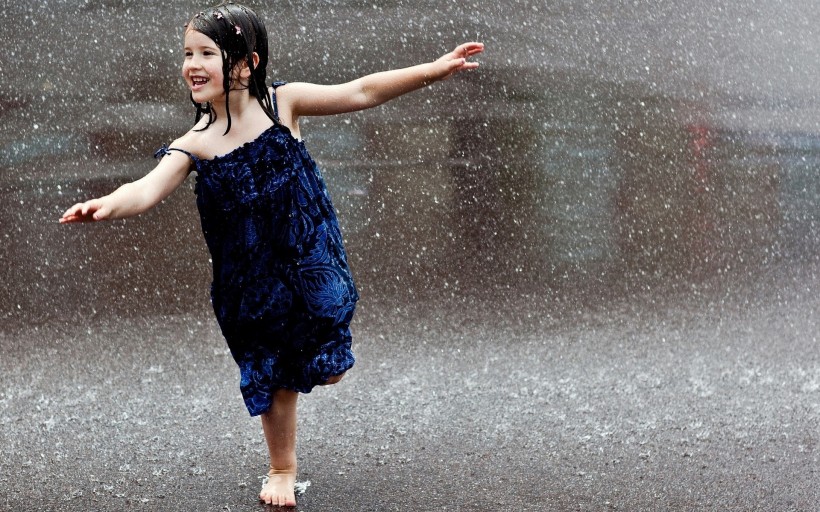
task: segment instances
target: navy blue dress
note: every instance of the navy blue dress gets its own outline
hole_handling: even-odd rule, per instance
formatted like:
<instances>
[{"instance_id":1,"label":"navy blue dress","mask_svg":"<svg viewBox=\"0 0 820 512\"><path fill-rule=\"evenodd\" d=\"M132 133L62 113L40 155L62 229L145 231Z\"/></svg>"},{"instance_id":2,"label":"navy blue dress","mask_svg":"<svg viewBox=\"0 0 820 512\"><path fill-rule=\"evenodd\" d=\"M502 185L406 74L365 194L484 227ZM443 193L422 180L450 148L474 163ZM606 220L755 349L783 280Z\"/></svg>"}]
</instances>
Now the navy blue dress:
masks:
<instances>
[{"instance_id":1,"label":"navy blue dress","mask_svg":"<svg viewBox=\"0 0 820 512\"><path fill-rule=\"evenodd\" d=\"M174 149L189 155L197 172L195 189L202 230L213 261L212 303L219 325L240 371L240 388L250 415L262 414L270 408L274 390L283 388L306 393L329 378L347 371L354 363L349 326L358 296L349 268L335 212L319 169L300 140L295 139L286 127L275 123L256 139L214 159L201 159L181 149L162 147L157 154L163 156Z\"/></svg>"}]
</instances>

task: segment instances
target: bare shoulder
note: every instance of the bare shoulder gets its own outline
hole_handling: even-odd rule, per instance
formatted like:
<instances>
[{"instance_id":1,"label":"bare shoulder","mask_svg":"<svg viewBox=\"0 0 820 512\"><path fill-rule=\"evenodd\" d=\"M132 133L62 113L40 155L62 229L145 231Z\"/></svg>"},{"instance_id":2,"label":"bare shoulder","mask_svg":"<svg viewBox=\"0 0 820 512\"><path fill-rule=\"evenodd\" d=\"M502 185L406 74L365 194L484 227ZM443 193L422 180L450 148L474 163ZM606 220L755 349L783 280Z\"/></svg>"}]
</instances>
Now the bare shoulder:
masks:
<instances>
[{"instance_id":1,"label":"bare shoulder","mask_svg":"<svg viewBox=\"0 0 820 512\"><path fill-rule=\"evenodd\" d=\"M200 156L208 153L207 148L214 142L210 140L212 136L213 130L199 131L206 126L205 120L202 120L193 127L187 132L172 142L169 147L179 149L195 155Z\"/></svg>"},{"instance_id":2,"label":"bare shoulder","mask_svg":"<svg viewBox=\"0 0 820 512\"><path fill-rule=\"evenodd\" d=\"M292 100L294 94L298 88L299 83L286 82L288 83L283 83L275 87L269 87L269 91L277 100L277 104L286 103Z\"/></svg>"},{"instance_id":3,"label":"bare shoulder","mask_svg":"<svg viewBox=\"0 0 820 512\"><path fill-rule=\"evenodd\" d=\"M292 108L294 104L298 102L300 98L307 94L311 94L311 88L316 89L316 85L304 82L288 82L275 88L275 97L280 108ZM272 86L269 90L273 91Z\"/></svg>"}]
</instances>

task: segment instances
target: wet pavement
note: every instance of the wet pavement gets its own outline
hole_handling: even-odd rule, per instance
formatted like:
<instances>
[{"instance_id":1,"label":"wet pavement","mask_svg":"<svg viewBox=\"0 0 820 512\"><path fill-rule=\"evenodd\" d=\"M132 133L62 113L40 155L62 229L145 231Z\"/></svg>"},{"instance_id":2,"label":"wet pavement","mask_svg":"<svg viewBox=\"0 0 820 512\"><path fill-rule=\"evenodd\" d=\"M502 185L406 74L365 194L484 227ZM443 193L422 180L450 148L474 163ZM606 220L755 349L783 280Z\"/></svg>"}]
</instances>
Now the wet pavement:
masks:
<instances>
[{"instance_id":1,"label":"wet pavement","mask_svg":"<svg viewBox=\"0 0 820 512\"><path fill-rule=\"evenodd\" d=\"M661 288L619 298L559 297L545 291L480 297L464 295L435 303L364 300L355 324L358 365L341 384L303 396L300 404L299 481L310 482L296 509L304 511L466 510L667 510L808 511L820 509L820 344L820 281L816 264L773 266L745 280L700 282L684 291ZM0 336L0 510L265 510L255 500L267 460L258 420L248 418L238 392L236 369L207 310L183 315L85 318L5 329Z\"/></svg>"}]
</instances>

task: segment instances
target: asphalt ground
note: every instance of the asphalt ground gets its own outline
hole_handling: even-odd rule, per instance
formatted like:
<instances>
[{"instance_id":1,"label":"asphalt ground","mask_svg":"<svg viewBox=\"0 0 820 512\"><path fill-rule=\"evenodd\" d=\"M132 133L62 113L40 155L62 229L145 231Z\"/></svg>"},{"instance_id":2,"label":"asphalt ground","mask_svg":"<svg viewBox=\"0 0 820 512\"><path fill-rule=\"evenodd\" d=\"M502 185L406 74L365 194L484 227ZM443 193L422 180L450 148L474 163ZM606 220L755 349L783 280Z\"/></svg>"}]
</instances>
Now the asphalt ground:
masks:
<instances>
[{"instance_id":1,"label":"asphalt ground","mask_svg":"<svg viewBox=\"0 0 820 512\"><path fill-rule=\"evenodd\" d=\"M815 264L733 286L700 284L687 291L653 291L592 302L563 300L546 293L475 297L402 305L397 301L363 301L355 325L357 365L339 385L318 389L300 399L299 440L300 482L311 482L299 499L298 511L462 510L467 511L625 510L820 511L820 319L820 281ZM238 372L208 311L190 315L84 318L3 328L0 341L0 511L86 511L155 510L258 511L267 509L255 500L267 462L259 421L249 418L238 393Z\"/></svg>"}]
</instances>

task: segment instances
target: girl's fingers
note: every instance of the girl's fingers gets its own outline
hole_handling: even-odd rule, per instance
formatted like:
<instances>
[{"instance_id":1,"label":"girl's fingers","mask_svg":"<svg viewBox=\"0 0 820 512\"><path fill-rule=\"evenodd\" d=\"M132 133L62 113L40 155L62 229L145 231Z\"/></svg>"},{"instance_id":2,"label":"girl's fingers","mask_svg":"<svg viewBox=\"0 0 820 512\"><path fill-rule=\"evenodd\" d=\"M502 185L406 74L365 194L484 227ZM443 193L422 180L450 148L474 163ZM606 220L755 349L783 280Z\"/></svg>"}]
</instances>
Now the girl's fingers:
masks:
<instances>
[{"instance_id":1,"label":"girl's fingers","mask_svg":"<svg viewBox=\"0 0 820 512\"><path fill-rule=\"evenodd\" d=\"M82 222L83 218L80 216L74 213L65 213L59 220L60 223L71 223Z\"/></svg>"},{"instance_id":2,"label":"girl's fingers","mask_svg":"<svg viewBox=\"0 0 820 512\"><path fill-rule=\"evenodd\" d=\"M92 215L91 219L97 221L101 220L105 220L108 216L110 212L105 208L104 207L100 207L95 210Z\"/></svg>"},{"instance_id":3,"label":"girl's fingers","mask_svg":"<svg viewBox=\"0 0 820 512\"><path fill-rule=\"evenodd\" d=\"M59 220L62 223L88 222L96 220L101 220L105 218L106 214L105 212L101 212L101 208L93 200L83 203L77 203L66 211Z\"/></svg>"},{"instance_id":4,"label":"girl's fingers","mask_svg":"<svg viewBox=\"0 0 820 512\"><path fill-rule=\"evenodd\" d=\"M465 43L459 46L456 51L468 57L482 52L484 49L483 43L472 42L468 43Z\"/></svg>"},{"instance_id":5,"label":"girl's fingers","mask_svg":"<svg viewBox=\"0 0 820 512\"><path fill-rule=\"evenodd\" d=\"M66 221L71 218L76 216L76 214L77 210L81 207L81 203L78 203L66 210L62 215L60 220L61 222Z\"/></svg>"},{"instance_id":6,"label":"girl's fingers","mask_svg":"<svg viewBox=\"0 0 820 512\"><path fill-rule=\"evenodd\" d=\"M93 205L91 201L87 201L89 202L84 203L82 207L81 212L83 216L87 216L91 210Z\"/></svg>"}]
</instances>

